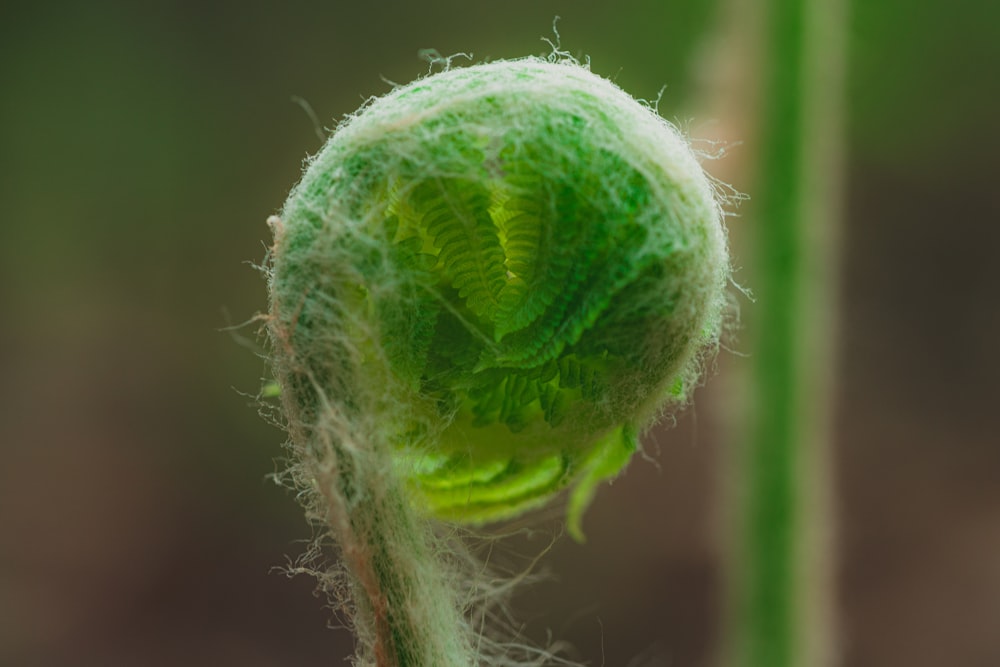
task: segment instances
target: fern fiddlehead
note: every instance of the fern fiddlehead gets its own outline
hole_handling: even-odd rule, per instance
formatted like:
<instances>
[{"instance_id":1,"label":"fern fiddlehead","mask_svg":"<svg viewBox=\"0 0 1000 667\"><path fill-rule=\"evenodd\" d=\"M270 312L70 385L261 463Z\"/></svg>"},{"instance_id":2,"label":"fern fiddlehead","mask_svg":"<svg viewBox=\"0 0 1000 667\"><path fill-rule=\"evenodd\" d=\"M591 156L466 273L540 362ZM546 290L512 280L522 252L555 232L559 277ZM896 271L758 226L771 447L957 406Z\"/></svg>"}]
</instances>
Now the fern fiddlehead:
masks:
<instances>
[{"instance_id":1,"label":"fern fiddlehead","mask_svg":"<svg viewBox=\"0 0 1000 667\"><path fill-rule=\"evenodd\" d=\"M398 88L345 121L307 168L274 224L275 240L269 269L273 358L294 449L299 457L298 480L345 553L357 595L359 633L368 646L362 657L382 665L472 665L469 642L442 640L433 648L423 636L426 624L462 624L460 604L444 593L417 589L435 577L420 564L435 548L423 525L426 516L474 524L518 515L570 486L569 529L579 539L581 516L598 483L617 474L635 450L637 435L668 403L682 400L696 377L699 353L717 340L728 261L716 200L698 164L676 130L609 82L568 61L524 59L449 70ZM422 593L437 598L419 610L411 608Z\"/></svg>"}]
</instances>

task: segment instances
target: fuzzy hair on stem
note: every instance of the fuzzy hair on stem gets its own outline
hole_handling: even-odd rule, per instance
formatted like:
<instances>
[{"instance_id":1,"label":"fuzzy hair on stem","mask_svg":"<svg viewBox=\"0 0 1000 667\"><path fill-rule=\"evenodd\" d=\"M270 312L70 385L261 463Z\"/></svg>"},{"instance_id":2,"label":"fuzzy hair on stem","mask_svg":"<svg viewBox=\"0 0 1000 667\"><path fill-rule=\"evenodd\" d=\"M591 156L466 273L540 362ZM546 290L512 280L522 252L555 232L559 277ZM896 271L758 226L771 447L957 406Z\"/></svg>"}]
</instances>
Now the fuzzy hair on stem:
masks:
<instances>
[{"instance_id":1,"label":"fuzzy hair on stem","mask_svg":"<svg viewBox=\"0 0 1000 667\"><path fill-rule=\"evenodd\" d=\"M309 511L340 549L359 648L356 665L384 667L464 667L477 664L516 664L508 647L484 640L480 622L492 596L448 525L477 525L517 516L569 489L568 531L582 541L582 516L600 483L617 475L636 450L640 433L666 411L685 402L697 382L703 356L717 347L729 270L725 235L713 190L687 143L675 128L610 82L556 50L552 57L493 62L431 74L370 101L342 124L314 158L271 226L275 237L267 269L271 302L267 326L294 463L293 478Z\"/></svg>"}]
</instances>

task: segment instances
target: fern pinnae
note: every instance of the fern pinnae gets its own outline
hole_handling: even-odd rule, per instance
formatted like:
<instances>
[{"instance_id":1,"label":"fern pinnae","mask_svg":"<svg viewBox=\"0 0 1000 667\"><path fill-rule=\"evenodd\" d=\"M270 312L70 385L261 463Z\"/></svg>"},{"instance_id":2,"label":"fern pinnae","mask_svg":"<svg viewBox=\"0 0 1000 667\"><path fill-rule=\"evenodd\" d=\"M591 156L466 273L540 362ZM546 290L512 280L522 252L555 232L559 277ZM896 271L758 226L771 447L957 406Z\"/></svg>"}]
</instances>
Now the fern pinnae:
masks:
<instances>
[{"instance_id":1,"label":"fern pinnae","mask_svg":"<svg viewBox=\"0 0 1000 667\"><path fill-rule=\"evenodd\" d=\"M556 246L556 235L566 235L567 229L558 230L559 225L569 222L558 220L554 208L552 187L539 173L544 170L545 161L540 161L537 147L529 145L521 148L521 154L503 158L504 184L511 192L504 205L507 216L505 220L506 241L505 246L507 268L512 276L501 295L501 310L495 337L498 342L506 335L523 329L537 320L552 303L564 285L564 278L570 267L570 261L560 262Z\"/></svg>"},{"instance_id":2,"label":"fern pinnae","mask_svg":"<svg viewBox=\"0 0 1000 667\"><path fill-rule=\"evenodd\" d=\"M480 184L470 181L440 178L422 183L414 193L417 209L423 211L423 224L438 251L440 269L472 312L484 323L492 324L497 311L499 294L505 282L503 263L504 255L497 231L489 212L490 193Z\"/></svg>"}]
</instances>

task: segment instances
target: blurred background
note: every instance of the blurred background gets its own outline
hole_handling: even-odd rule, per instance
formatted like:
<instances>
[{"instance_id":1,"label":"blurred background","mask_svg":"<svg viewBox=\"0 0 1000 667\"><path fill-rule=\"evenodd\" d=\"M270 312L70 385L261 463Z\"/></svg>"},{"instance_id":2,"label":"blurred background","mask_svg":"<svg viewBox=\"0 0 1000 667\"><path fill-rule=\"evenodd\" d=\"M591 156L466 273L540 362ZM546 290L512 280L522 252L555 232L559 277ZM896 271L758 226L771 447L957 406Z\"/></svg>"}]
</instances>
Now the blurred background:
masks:
<instances>
[{"instance_id":1,"label":"blurred background","mask_svg":"<svg viewBox=\"0 0 1000 667\"><path fill-rule=\"evenodd\" d=\"M277 570L301 552L310 533L292 496L267 479L281 465L283 434L258 417L253 399L266 372L254 324L226 332L266 308L265 285L257 268L270 237L264 221L281 206L306 157L322 145L315 123L293 97L307 101L327 130L366 99L428 71L419 49L473 53L475 61L547 53L556 14L563 47L639 98L660 99L659 111L697 139L725 139L725 154L705 166L752 198L753 79L728 49L740 30L719 34L727 0L443 2L130 3L98 0L90 3L3 3L0 13L0 627L0 665L345 665L353 644L306 578L287 579ZM838 646L847 667L1000 666L1000 443L997 438L1000 210L996 189L1000 104L1000 3L979 0L855 2L849 10L846 161L834 423ZM577 657L593 665L697 667L718 659L723 598L722 461L739 442L726 425L730 405L741 400L725 377L747 363L737 334L693 406L650 437L647 460L637 459L619 482L602 490L586 519L587 545L558 540L541 565L551 576L515 601L526 638L569 640ZM728 218L738 267L742 240L760 223L749 214ZM552 529L545 528L510 551L547 547Z\"/></svg>"}]
</instances>

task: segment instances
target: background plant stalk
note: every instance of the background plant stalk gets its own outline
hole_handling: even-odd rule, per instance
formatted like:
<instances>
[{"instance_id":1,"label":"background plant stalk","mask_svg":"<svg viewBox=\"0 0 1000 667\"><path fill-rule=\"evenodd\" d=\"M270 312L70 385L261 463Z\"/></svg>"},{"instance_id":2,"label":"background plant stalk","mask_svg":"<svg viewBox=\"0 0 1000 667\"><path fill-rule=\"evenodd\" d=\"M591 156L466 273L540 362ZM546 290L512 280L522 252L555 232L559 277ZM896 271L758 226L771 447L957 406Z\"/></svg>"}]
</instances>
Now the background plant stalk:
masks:
<instances>
[{"instance_id":1,"label":"background plant stalk","mask_svg":"<svg viewBox=\"0 0 1000 667\"><path fill-rule=\"evenodd\" d=\"M750 192L750 285L755 298L746 318L752 341L750 376L744 380L749 401L738 432L745 441L732 457L728 479L736 491L727 491L730 519L735 527L731 546L728 634L723 664L745 667L823 667L837 662L833 602L834 538L832 502L833 466L830 446L841 202L846 0L737 0L728 6L731 19L750 13L758 18L748 22L730 20L731 29L756 28L758 42L743 74L756 82L760 142L745 176Z\"/></svg>"}]
</instances>

